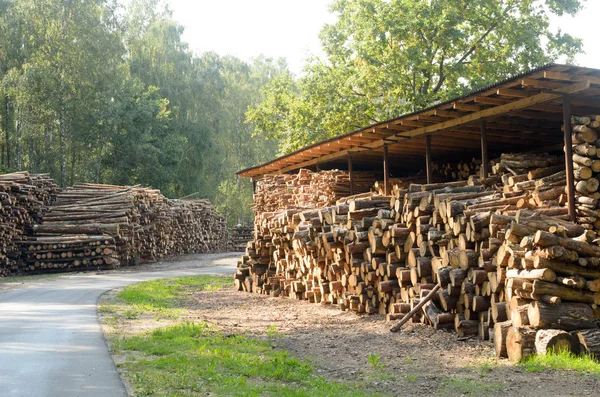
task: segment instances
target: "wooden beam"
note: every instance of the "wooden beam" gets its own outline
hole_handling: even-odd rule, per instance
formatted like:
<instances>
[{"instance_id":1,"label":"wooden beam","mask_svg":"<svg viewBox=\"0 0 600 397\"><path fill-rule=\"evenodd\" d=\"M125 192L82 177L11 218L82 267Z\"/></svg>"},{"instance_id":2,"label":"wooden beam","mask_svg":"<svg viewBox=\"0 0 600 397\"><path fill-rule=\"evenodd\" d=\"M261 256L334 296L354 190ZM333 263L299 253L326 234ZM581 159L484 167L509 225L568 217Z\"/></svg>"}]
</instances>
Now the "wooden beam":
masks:
<instances>
[{"instance_id":1,"label":"wooden beam","mask_svg":"<svg viewBox=\"0 0 600 397\"><path fill-rule=\"evenodd\" d=\"M389 163L388 152L388 148L387 144L383 144L383 160L384 182L384 186L385 194L388 195L390 190L389 181Z\"/></svg>"},{"instance_id":2,"label":"wooden beam","mask_svg":"<svg viewBox=\"0 0 600 397\"><path fill-rule=\"evenodd\" d=\"M502 96L515 97L519 98L523 98L531 96L532 93L528 91L524 90L520 90L507 88L499 88L496 92L497 95Z\"/></svg>"},{"instance_id":3,"label":"wooden beam","mask_svg":"<svg viewBox=\"0 0 600 397\"><path fill-rule=\"evenodd\" d=\"M488 146L486 126L486 120L481 120L481 141L482 163L482 178L487 178L489 175L489 165L488 150Z\"/></svg>"},{"instance_id":4,"label":"wooden beam","mask_svg":"<svg viewBox=\"0 0 600 397\"><path fill-rule=\"evenodd\" d=\"M456 103L453 103L453 109L458 110L468 111L472 112L476 112L480 111L485 108L480 106L467 104L458 102L454 102Z\"/></svg>"},{"instance_id":5,"label":"wooden beam","mask_svg":"<svg viewBox=\"0 0 600 397\"><path fill-rule=\"evenodd\" d=\"M530 107L537 104L550 101L559 97L563 94L568 94L581 91L589 87L589 82L584 82L585 84L574 84L570 90L564 90L567 92L553 93L543 93L495 107L482 110L478 112L474 113L433 125L414 129L403 133L397 134L399 136L414 137L454 127L459 125L510 112L515 110L519 110Z\"/></svg>"},{"instance_id":6,"label":"wooden beam","mask_svg":"<svg viewBox=\"0 0 600 397\"><path fill-rule=\"evenodd\" d=\"M563 85L552 92L547 92L511 102L507 104L486 109L460 117L443 122L402 132L386 137L386 139L415 137L443 130L447 130L457 126L469 123L483 119L517 111L562 97L562 94L570 94L582 91L589 87L589 81L584 81L566 87ZM291 166L279 170L278 173L283 173L303 167L316 164L317 161L325 162L337 158L343 157L349 153L353 153L375 149L383 146L387 142L381 139L363 145L359 147L342 150L336 153L332 153L319 158L307 161Z\"/></svg>"},{"instance_id":7,"label":"wooden beam","mask_svg":"<svg viewBox=\"0 0 600 397\"><path fill-rule=\"evenodd\" d=\"M593 76L573 74L551 71L545 71L544 74L544 78L553 80L557 80L579 82L588 81L592 84L596 85L600 84L600 78Z\"/></svg>"},{"instance_id":8,"label":"wooden beam","mask_svg":"<svg viewBox=\"0 0 600 397\"><path fill-rule=\"evenodd\" d=\"M567 188L569 215L572 222L576 222L575 192L574 179L573 154L572 147L572 136L571 113L571 108L568 95L565 95L563 99L563 111L565 158Z\"/></svg>"},{"instance_id":9,"label":"wooden beam","mask_svg":"<svg viewBox=\"0 0 600 397\"><path fill-rule=\"evenodd\" d=\"M353 166L353 162L352 155L348 155L348 165L349 181L350 195L354 195L354 181Z\"/></svg>"},{"instance_id":10,"label":"wooden beam","mask_svg":"<svg viewBox=\"0 0 600 397\"><path fill-rule=\"evenodd\" d=\"M427 182L428 184L432 183L433 177L433 165L432 161L431 144L431 136L426 134L425 138L426 160L426 166Z\"/></svg>"}]
</instances>

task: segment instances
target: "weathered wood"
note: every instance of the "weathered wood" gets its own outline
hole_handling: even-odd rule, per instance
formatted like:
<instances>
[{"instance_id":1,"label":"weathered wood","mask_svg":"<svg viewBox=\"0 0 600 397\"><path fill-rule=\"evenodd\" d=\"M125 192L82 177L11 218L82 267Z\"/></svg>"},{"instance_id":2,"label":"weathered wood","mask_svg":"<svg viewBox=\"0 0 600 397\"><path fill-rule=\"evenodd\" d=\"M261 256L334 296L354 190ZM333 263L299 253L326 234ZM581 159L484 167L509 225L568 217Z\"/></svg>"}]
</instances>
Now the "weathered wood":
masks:
<instances>
[{"instance_id":1,"label":"weathered wood","mask_svg":"<svg viewBox=\"0 0 600 397\"><path fill-rule=\"evenodd\" d=\"M534 329L556 329L571 330L589 328L597 328L594 322L594 315L593 311L589 305L581 303L562 303L559 305L551 305L543 302L535 301L530 304L528 311L528 315L530 324Z\"/></svg>"},{"instance_id":2,"label":"weathered wood","mask_svg":"<svg viewBox=\"0 0 600 397\"><path fill-rule=\"evenodd\" d=\"M574 336L563 330L549 329L542 329L536 332L535 345L537 354L543 355L548 354L555 354L567 352L577 355L580 351L580 343L578 337Z\"/></svg>"}]
</instances>

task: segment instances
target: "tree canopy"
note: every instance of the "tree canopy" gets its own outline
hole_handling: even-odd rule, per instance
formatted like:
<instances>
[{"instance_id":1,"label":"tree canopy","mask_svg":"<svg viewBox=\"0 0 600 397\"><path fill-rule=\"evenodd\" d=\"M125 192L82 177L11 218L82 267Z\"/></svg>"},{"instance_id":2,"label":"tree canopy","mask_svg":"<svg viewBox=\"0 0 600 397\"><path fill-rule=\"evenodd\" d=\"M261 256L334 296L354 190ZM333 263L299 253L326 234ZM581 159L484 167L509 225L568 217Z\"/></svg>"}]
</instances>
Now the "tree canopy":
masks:
<instances>
[{"instance_id":1,"label":"tree canopy","mask_svg":"<svg viewBox=\"0 0 600 397\"><path fill-rule=\"evenodd\" d=\"M576 14L582 7L582 0L335 0L330 10L337 15L337 21L323 28L320 35L325 59L312 58L299 79L285 72L268 83L262 90L262 101L247 112L248 121L254 124L256 134L281 139L280 151L284 153L292 151L312 142L347 132L424 107L543 64L565 57L570 63L583 46L578 38L550 29L549 18L551 14Z\"/></svg>"},{"instance_id":2,"label":"tree canopy","mask_svg":"<svg viewBox=\"0 0 600 397\"><path fill-rule=\"evenodd\" d=\"M270 159L276 151L276 143L262 138L252 138L252 126L244 123L246 108L259 102L259 89L273 78L287 72L285 62L259 56L251 62L212 53L194 54L182 39L183 27L173 20L171 13L159 0L131 0L125 10L114 0L0 0L0 168L7 170L28 170L36 172L48 172L64 186L80 182L97 182L115 184L142 184L161 189L167 196L180 197L192 194L213 199L231 223L248 222L252 216L249 206L252 196L251 182L235 177L235 171Z\"/></svg>"}]
</instances>

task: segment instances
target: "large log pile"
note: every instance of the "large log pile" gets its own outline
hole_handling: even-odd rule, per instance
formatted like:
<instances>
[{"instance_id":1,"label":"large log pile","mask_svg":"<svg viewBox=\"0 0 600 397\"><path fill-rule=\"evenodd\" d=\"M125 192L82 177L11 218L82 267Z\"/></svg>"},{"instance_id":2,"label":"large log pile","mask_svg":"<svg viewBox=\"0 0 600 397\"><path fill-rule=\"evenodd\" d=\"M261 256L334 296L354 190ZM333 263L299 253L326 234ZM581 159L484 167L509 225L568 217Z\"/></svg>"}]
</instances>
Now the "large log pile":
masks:
<instances>
[{"instance_id":1,"label":"large log pile","mask_svg":"<svg viewBox=\"0 0 600 397\"><path fill-rule=\"evenodd\" d=\"M87 241L103 240L102 244L105 248L92 265L116 266L120 263L134 264L140 261L155 261L165 256L225 250L227 232L223 218L218 215L208 200L183 201L167 199L157 190L134 186L130 187L92 184L80 184L64 190L56 196L56 201L48 209L41 223L33 226L35 238L24 243L26 252L36 252L41 241L61 241L66 238L78 247ZM25 263L25 270L35 270L47 268L48 264L36 257L28 257ZM53 267L67 269L79 266L80 259L75 256L66 256L71 260L55 260L60 264ZM71 245L62 246L53 249L64 258L62 254L74 250Z\"/></svg>"},{"instance_id":2,"label":"large log pile","mask_svg":"<svg viewBox=\"0 0 600 397\"><path fill-rule=\"evenodd\" d=\"M52 179L46 174L30 174L26 171L8 174L0 175L0 276L6 275L16 270L20 256L20 243L31 230L33 224L39 221L48 205L53 201L59 189Z\"/></svg>"},{"instance_id":3,"label":"large log pile","mask_svg":"<svg viewBox=\"0 0 600 397\"><path fill-rule=\"evenodd\" d=\"M484 179L472 176L462 181L427 185L412 184L405 189L398 189L393 196L360 196L339 200L335 205L309 210L289 209L256 214L255 235L239 265L235 283L239 290L338 305L343 309L364 313L385 313L390 321L402 318L420 303L424 303L411 321L428 323L436 328L451 328L462 336L475 336L488 340L492 334L500 355L509 355L514 361L534 351L538 330L558 329L569 330L590 328L600 314L595 308L600 299L600 247L593 241L595 234L585 230L587 225L569 223L566 206L564 160L556 156L529 154L504 154L492 167L494 175ZM578 334L576 338L546 331L538 336L539 349L568 345L587 336ZM588 335L590 350L596 349L594 335ZM541 319L532 327L529 316Z\"/></svg>"},{"instance_id":4,"label":"large log pile","mask_svg":"<svg viewBox=\"0 0 600 397\"><path fill-rule=\"evenodd\" d=\"M267 175L257 182L253 208L256 213L268 212L278 210L296 208L318 208L331 205L339 199L350 195L350 177L348 172L336 170L313 172L307 169L301 169L297 174ZM376 179L372 173L362 172L353 172L353 185L354 193L369 192Z\"/></svg>"}]
</instances>

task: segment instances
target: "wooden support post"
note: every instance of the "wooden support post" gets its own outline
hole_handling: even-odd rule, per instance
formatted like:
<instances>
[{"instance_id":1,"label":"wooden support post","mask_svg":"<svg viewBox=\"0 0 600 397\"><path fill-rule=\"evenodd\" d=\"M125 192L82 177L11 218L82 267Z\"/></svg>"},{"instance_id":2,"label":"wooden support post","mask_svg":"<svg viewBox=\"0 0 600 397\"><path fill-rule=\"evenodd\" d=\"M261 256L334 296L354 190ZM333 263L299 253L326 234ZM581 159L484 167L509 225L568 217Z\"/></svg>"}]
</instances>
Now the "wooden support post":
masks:
<instances>
[{"instance_id":1,"label":"wooden support post","mask_svg":"<svg viewBox=\"0 0 600 397\"><path fill-rule=\"evenodd\" d=\"M387 144L384 144L383 149L383 154L384 182L384 186L385 194L388 195L390 191L389 180L389 165L388 152L388 148Z\"/></svg>"},{"instance_id":2,"label":"wooden support post","mask_svg":"<svg viewBox=\"0 0 600 397\"><path fill-rule=\"evenodd\" d=\"M431 136L426 134L425 138L426 160L426 167L427 183L430 184L432 183L433 175L433 165L432 161L431 144Z\"/></svg>"},{"instance_id":3,"label":"wooden support post","mask_svg":"<svg viewBox=\"0 0 600 397\"><path fill-rule=\"evenodd\" d=\"M566 170L567 193L569 213L571 221L575 222L576 220L575 191L574 180L573 157L572 142L571 108L570 101L568 95L563 95L563 107L564 141L565 162Z\"/></svg>"},{"instance_id":4,"label":"wooden support post","mask_svg":"<svg viewBox=\"0 0 600 397\"><path fill-rule=\"evenodd\" d=\"M256 194L257 181L253 178L251 179L253 188L253 194Z\"/></svg>"},{"instance_id":5,"label":"wooden support post","mask_svg":"<svg viewBox=\"0 0 600 397\"><path fill-rule=\"evenodd\" d=\"M350 155L348 155L348 167L349 179L350 195L354 195L354 184L353 165L352 156Z\"/></svg>"},{"instance_id":6,"label":"wooden support post","mask_svg":"<svg viewBox=\"0 0 600 397\"><path fill-rule=\"evenodd\" d=\"M490 172L489 168L488 145L487 138L486 121L481 119L481 140L482 162L482 173L481 178L487 178Z\"/></svg>"}]
</instances>

